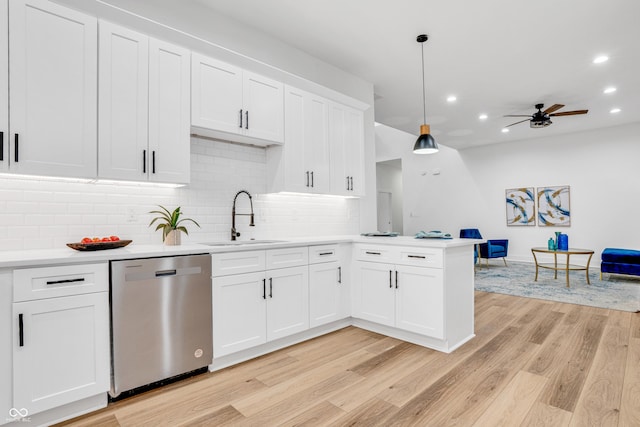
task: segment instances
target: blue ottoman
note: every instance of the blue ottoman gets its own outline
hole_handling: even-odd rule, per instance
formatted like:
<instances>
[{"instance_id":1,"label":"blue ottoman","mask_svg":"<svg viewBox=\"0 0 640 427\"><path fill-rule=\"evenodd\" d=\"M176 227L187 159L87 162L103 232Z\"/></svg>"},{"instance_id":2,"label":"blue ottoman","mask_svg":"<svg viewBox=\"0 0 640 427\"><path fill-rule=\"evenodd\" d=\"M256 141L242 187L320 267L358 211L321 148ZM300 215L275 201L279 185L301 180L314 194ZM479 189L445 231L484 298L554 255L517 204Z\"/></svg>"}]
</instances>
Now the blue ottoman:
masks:
<instances>
[{"instance_id":1,"label":"blue ottoman","mask_svg":"<svg viewBox=\"0 0 640 427\"><path fill-rule=\"evenodd\" d=\"M601 258L601 279L602 277L602 273L610 273L640 276L640 250L634 250L614 248L605 248L602 253Z\"/></svg>"}]
</instances>

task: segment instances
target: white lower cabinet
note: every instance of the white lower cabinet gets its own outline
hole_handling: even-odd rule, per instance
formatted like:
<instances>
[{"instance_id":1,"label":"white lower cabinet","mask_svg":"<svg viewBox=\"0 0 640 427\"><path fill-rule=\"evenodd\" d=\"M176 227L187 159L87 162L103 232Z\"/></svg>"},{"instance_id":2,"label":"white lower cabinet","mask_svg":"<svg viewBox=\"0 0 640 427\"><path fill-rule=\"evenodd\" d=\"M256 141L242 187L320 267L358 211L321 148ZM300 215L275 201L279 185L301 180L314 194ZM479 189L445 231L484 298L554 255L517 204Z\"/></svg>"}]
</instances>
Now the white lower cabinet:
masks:
<instances>
[{"instance_id":1,"label":"white lower cabinet","mask_svg":"<svg viewBox=\"0 0 640 427\"><path fill-rule=\"evenodd\" d=\"M217 276L229 270L217 267L228 265L227 258L233 260L234 266L245 258L250 269L260 268L253 258L238 257L238 253L212 254L214 268L213 287L213 326L214 358L234 353L309 329L309 296L307 247L301 248L274 249L266 251L266 256L260 258L268 265L278 265L284 268L266 269L263 263L262 270L248 273ZM262 251L251 251L255 254ZM296 266L286 266L292 264Z\"/></svg>"},{"instance_id":2,"label":"white lower cabinet","mask_svg":"<svg viewBox=\"0 0 640 427\"><path fill-rule=\"evenodd\" d=\"M342 268L338 261L309 265L309 291L310 327L314 327L329 323L346 317L344 301L344 291Z\"/></svg>"},{"instance_id":3,"label":"white lower cabinet","mask_svg":"<svg viewBox=\"0 0 640 427\"><path fill-rule=\"evenodd\" d=\"M106 292L17 303L13 304L13 316L16 322L14 330L18 331L13 353L14 383L13 404L15 408L25 408L32 414L40 412L104 392L109 388L108 296Z\"/></svg>"},{"instance_id":4,"label":"white lower cabinet","mask_svg":"<svg viewBox=\"0 0 640 427\"><path fill-rule=\"evenodd\" d=\"M13 271L12 333L13 407L32 415L98 395L104 394L105 405L110 378L108 268L106 263L17 269Z\"/></svg>"},{"instance_id":5,"label":"white lower cabinet","mask_svg":"<svg viewBox=\"0 0 640 427\"><path fill-rule=\"evenodd\" d=\"M355 265L354 294L354 317L411 332L439 339L444 339L444 302L443 273L442 269L363 261L357 261Z\"/></svg>"}]
</instances>

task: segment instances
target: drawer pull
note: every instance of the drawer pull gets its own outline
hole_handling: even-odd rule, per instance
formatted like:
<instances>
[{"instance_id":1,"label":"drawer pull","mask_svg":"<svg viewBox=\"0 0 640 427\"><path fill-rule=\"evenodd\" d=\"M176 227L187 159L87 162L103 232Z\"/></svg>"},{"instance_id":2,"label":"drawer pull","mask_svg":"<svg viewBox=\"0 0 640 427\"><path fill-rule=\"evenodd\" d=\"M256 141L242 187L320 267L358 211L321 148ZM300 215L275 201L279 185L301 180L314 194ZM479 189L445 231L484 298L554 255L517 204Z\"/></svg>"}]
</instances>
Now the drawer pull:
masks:
<instances>
[{"instance_id":1,"label":"drawer pull","mask_svg":"<svg viewBox=\"0 0 640 427\"><path fill-rule=\"evenodd\" d=\"M80 282L84 282L85 280L85 278L77 278L73 279L66 279L51 281L47 281L46 284L49 285L53 285L69 283Z\"/></svg>"},{"instance_id":2,"label":"drawer pull","mask_svg":"<svg viewBox=\"0 0 640 427\"><path fill-rule=\"evenodd\" d=\"M381 255L381 253L379 252L366 251L365 253L369 255Z\"/></svg>"},{"instance_id":3,"label":"drawer pull","mask_svg":"<svg viewBox=\"0 0 640 427\"><path fill-rule=\"evenodd\" d=\"M23 313L19 314L19 346L22 347L24 346L24 332L23 317Z\"/></svg>"},{"instance_id":4,"label":"drawer pull","mask_svg":"<svg viewBox=\"0 0 640 427\"><path fill-rule=\"evenodd\" d=\"M319 253L319 256L333 255L335 253L333 252L321 252L323 253Z\"/></svg>"},{"instance_id":5,"label":"drawer pull","mask_svg":"<svg viewBox=\"0 0 640 427\"><path fill-rule=\"evenodd\" d=\"M422 259L426 259L426 257L425 256L413 255L408 255L408 258Z\"/></svg>"}]
</instances>

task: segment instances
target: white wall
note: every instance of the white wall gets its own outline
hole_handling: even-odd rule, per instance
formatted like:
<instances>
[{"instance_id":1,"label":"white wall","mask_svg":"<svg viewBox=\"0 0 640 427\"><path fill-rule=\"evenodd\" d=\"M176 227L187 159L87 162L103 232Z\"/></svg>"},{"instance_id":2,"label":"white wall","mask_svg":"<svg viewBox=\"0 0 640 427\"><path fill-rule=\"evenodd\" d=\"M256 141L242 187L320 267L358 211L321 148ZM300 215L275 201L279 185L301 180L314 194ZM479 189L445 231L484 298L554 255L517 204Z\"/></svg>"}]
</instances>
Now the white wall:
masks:
<instances>
[{"instance_id":1,"label":"white wall","mask_svg":"<svg viewBox=\"0 0 640 427\"><path fill-rule=\"evenodd\" d=\"M254 195L255 227L248 227L248 217L237 216L237 229L243 234L239 239L258 238L277 238L316 235L358 234L359 230L358 200L332 197L281 195L264 195L266 178L266 157L264 148L246 146L193 138L191 144L192 179L189 186L176 189L155 187L123 186L69 182L30 180L0 177L0 250L41 249L64 247L65 243L76 242L85 237L117 235L140 244L161 243L161 234L148 227L152 215L147 213L160 204L172 209L179 205L186 216L197 220L202 228L188 225L189 234L183 242L204 242L230 239L232 200L237 191L245 189ZM248 198L240 196L237 205L237 213L249 212Z\"/></svg>"},{"instance_id":2,"label":"white wall","mask_svg":"<svg viewBox=\"0 0 640 427\"><path fill-rule=\"evenodd\" d=\"M528 261L532 260L530 248L536 246L546 246L546 241L556 230L568 234L570 246L595 250L594 262L598 263L601 250L606 247L640 248L640 227L635 223L640 209L640 123L575 134L498 144L458 151L440 145L440 153L428 156L419 156L411 153L411 144L398 145L393 139L396 154L402 158L403 172L405 234L413 234L419 230L437 229L457 235L460 228L478 227L486 238L509 238L509 259ZM571 195L571 227L506 227L505 188L553 186L569 184Z\"/></svg>"}]
</instances>

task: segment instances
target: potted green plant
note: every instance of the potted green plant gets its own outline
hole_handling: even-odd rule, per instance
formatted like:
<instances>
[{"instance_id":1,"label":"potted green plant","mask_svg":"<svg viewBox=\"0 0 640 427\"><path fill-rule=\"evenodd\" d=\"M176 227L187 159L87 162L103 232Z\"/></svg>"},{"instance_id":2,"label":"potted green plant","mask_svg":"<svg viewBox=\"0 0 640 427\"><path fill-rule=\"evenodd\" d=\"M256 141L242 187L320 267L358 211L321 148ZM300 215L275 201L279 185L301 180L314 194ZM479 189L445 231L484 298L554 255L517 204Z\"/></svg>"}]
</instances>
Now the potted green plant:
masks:
<instances>
[{"instance_id":1,"label":"potted green plant","mask_svg":"<svg viewBox=\"0 0 640 427\"><path fill-rule=\"evenodd\" d=\"M148 213L159 214L151 220L149 227L157 222L156 231L162 229L163 237L163 241L165 245L180 245L181 241L181 231L188 235L188 229L182 224L185 222L191 222L200 228L200 226L194 219L181 217L182 214L180 206L171 212L166 208L160 205L158 205L161 210L151 211Z\"/></svg>"}]
</instances>

